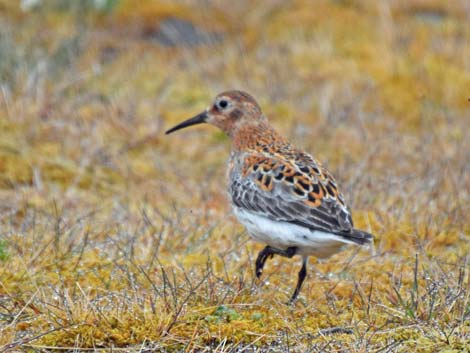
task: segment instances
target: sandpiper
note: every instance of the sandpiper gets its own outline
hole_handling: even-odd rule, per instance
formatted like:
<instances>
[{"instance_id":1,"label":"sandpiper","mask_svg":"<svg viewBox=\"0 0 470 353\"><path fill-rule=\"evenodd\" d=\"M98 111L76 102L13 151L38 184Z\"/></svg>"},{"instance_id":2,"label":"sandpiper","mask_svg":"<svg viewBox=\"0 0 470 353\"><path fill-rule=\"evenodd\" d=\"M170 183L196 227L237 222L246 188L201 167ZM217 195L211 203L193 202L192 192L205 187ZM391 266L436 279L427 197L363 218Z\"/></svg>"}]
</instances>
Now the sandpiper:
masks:
<instances>
[{"instance_id":1,"label":"sandpiper","mask_svg":"<svg viewBox=\"0 0 470 353\"><path fill-rule=\"evenodd\" d=\"M296 288L289 302L295 302L307 273L307 262L310 255L323 260L340 251L348 244L367 245L373 241L373 235L354 228L351 213L344 200L332 175L309 154L295 147L273 129L254 97L244 92L235 90L220 93L206 110L166 131L167 134L186 127L203 123L209 123L224 131L232 140L232 149L228 165L229 196L237 219L246 227L248 233L255 240L267 245L258 255L256 262L256 276L260 278L266 260L276 255L292 258L295 254L302 256L302 266L299 272Z\"/></svg>"}]
</instances>

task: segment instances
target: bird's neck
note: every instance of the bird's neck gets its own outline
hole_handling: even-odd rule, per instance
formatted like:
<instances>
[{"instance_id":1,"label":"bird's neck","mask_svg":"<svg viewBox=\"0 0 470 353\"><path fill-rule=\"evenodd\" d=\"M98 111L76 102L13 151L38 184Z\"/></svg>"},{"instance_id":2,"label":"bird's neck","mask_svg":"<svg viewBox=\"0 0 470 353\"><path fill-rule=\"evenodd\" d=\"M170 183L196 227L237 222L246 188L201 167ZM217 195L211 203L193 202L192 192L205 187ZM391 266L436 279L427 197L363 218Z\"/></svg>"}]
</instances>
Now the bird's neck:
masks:
<instances>
[{"instance_id":1,"label":"bird's neck","mask_svg":"<svg viewBox=\"0 0 470 353\"><path fill-rule=\"evenodd\" d=\"M262 122L258 122L251 124L245 124L232 132L232 151L244 151L262 148L266 146L271 146L286 142L284 138L277 133L268 123Z\"/></svg>"}]
</instances>

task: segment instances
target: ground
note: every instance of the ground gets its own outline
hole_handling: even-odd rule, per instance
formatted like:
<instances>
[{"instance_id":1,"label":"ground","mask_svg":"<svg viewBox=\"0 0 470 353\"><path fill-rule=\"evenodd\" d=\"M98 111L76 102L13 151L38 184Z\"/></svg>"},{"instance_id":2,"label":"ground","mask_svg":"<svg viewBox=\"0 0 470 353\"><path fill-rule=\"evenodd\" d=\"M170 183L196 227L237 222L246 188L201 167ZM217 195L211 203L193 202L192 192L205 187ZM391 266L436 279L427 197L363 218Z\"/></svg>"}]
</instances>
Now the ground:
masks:
<instances>
[{"instance_id":1,"label":"ground","mask_svg":"<svg viewBox=\"0 0 470 353\"><path fill-rule=\"evenodd\" d=\"M83 0L15 1L0 0L0 351L26 351L229 351L246 349L251 351L448 352L470 351L470 194L470 8L466 1L377 1L373 0L263 1L179 1ZM373 249L352 248L320 263L311 258L307 280L296 305L285 305L295 285L300 259L275 258L267 263L261 282L254 277L254 261L263 244L253 243L231 214L226 194L225 168L231 141L212 126L200 126L165 137L164 130L204 109L216 93L233 87L253 93L277 130L324 163L336 177L353 212L356 227L371 231L376 237Z\"/></svg>"}]
</instances>

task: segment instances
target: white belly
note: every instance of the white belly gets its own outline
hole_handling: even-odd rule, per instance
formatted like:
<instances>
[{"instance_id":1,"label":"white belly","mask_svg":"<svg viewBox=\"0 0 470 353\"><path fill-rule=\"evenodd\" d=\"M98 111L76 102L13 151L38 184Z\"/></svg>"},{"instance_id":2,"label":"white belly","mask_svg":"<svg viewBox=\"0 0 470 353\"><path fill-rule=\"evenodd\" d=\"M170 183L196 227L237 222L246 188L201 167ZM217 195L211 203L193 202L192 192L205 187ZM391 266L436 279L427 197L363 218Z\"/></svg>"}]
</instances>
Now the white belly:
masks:
<instances>
[{"instance_id":1,"label":"white belly","mask_svg":"<svg viewBox=\"0 0 470 353\"><path fill-rule=\"evenodd\" d=\"M286 222L280 221L274 221L262 216L260 216L237 207L234 207L234 212L237 218L246 228L250 236L255 240L259 242L264 243L278 249L285 249L289 247L297 247L299 255L312 255L318 258L326 258L342 250L344 246L351 243L337 235L330 233L319 231L313 231L307 228Z\"/></svg>"}]
</instances>

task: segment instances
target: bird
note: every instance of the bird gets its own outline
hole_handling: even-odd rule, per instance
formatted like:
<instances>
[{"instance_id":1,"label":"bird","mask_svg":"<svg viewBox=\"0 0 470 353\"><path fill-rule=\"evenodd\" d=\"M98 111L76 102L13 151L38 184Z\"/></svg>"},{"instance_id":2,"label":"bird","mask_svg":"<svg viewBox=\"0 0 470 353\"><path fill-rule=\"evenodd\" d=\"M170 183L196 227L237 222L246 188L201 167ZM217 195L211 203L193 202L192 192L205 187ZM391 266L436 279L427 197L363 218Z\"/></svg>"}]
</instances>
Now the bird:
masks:
<instances>
[{"instance_id":1,"label":"bird","mask_svg":"<svg viewBox=\"0 0 470 353\"><path fill-rule=\"evenodd\" d=\"M294 146L271 126L256 100L248 93L238 90L230 90L218 94L208 108L191 118L186 120L167 130L166 134L197 124L207 123L220 129L231 138L231 149L227 172L229 198L236 218L246 229L251 238L265 245L258 255L255 264L255 272L257 279L261 277L266 260L276 255L288 258L298 255L303 259L295 289L288 303L292 303L296 301L307 274L307 267L309 255L321 260L325 259L341 251L348 245L368 246L373 242L374 236L368 232L354 228L351 210L346 204L344 197L330 172L308 153Z\"/></svg>"}]
</instances>

